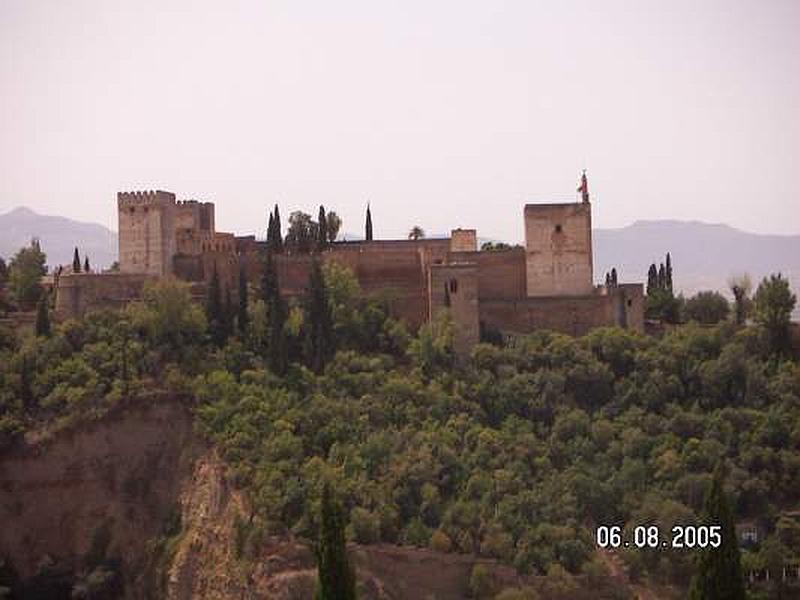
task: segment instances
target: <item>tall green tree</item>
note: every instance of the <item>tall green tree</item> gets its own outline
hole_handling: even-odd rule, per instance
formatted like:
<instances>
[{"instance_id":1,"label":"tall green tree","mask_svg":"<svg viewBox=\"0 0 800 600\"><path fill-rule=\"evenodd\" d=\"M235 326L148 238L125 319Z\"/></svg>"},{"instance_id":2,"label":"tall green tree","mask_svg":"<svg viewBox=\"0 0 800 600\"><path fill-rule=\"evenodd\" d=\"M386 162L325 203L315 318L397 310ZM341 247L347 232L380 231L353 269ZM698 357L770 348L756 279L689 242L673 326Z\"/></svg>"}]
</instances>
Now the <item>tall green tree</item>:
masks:
<instances>
[{"instance_id":1,"label":"tall green tree","mask_svg":"<svg viewBox=\"0 0 800 600\"><path fill-rule=\"evenodd\" d=\"M755 319L765 330L771 352L778 354L790 351L790 329L791 315L796 303L796 297L791 291L788 280L779 273L763 279L758 288L754 297Z\"/></svg>"},{"instance_id":2,"label":"tall green tree","mask_svg":"<svg viewBox=\"0 0 800 600\"><path fill-rule=\"evenodd\" d=\"M333 322L327 290L319 259L314 258L312 262L307 293L305 301L306 321L308 328L306 340L306 352L309 367L318 373L322 372L329 359L333 356L335 349L333 330Z\"/></svg>"},{"instance_id":3,"label":"tall green tree","mask_svg":"<svg viewBox=\"0 0 800 600\"><path fill-rule=\"evenodd\" d=\"M368 204L366 212L365 231L365 237L366 241L373 241L373 226L370 205Z\"/></svg>"},{"instance_id":4,"label":"tall green tree","mask_svg":"<svg viewBox=\"0 0 800 600\"><path fill-rule=\"evenodd\" d=\"M87 273L89 273L91 269L90 268L90 264L88 255L86 255L84 261L83 271Z\"/></svg>"},{"instance_id":5,"label":"tall green tree","mask_svg":"<svg viewBox=\"0 0 800 600\"><path fill-rule=\"evenodd\" d=\"M315 595L315 600L354 600L356 596L356 583L355 572L348 558L345 539L345 530L346 524L342 507L334 497L330 484L326 482L323 487L321 504L319 537L317 551L318 573L318 584Z\"/></svg>"},{"instance_id":6,"label":"tall green tree","mask_svg":"<svg viewBox=\"0 0 800 600\"><path fill-rule=\"evenodd\" d=\"M274 242L274 215L272 211L270 211L266 237L266 245L268 249L272 249Z\"/></svg>"},{"instance_id":7,"label":"tall green tree","mask_svg":"<svg viewBox=\"0 0 800 600\"><path fill-rule=\"evenodd\" d=\"M671 294L673 293L673 275L671 257L669 251L666 256L665 277L665 286L668 292Z\"/></svg>"},{"instance_id":8,"label":"tall green tree","mask_svg":"<svg viewBox=\"0 0 800 600\"><path fill-rule=\"evenodd\" d=\"M744 325L751 308L750 294L752 287L750 278L748 274L743 274L729 278L728 285L734 297L734 320L737 325Z\"/></svg>"},{"instance_id":9,"label":"tall green tree","mask_svg":"<svg viewBox=\"0 0 800 600\"><path fill-rule=\"evenodd\" d=\"M328 243L328 227L326 214L324 206L320 205L318 215L317 242L317 246L319 250L324 249Z\"/></svg>"},{"instance_id":10,"label":"tall green tree","mask_svg":"<svg viewBox=\"0 0 800 600\"><path fill-rule=\"evenodd\" d=\"M657 270L656 266L653 262L649 268L648 273L646 291L647 295L652 294L656 290L658 286L657 277Z\"/></svg>"},{"instance_id":11,"label":"tall green tree","mask_svg":"<svg viewBox=\"0 0 800 600\"><path fill-rule=\"evenodd\" d=\"M691 583L689 595L690 600L745 600L746 596L740 560L740 555L733 514L723 488L723 479L722 468L718 466L705 500L704 516L705 524L712 526L717 525L721 526L721 545L716 548L708 548L701 550L697 560L696 571Z\"/></svg>"},{"instance_id":12,"label":"tall green tree","mask_svg":"<svg viewBox=\"0 0 800 600\"><path fill-rule=\"evenodd\" d=\"M43 293L40 297L38 302L35 326L35 332L37 336L49 337L51 333L51 325L49 315L49 301L46 293Z\"/></svg>"},{"instance_id":13,"label":"tall green tree","mask_svg":"<svg viewBox=\"0 0 800 600\"><path fill-rule=\"evenodd\" d=\"M81 262L78 249L76 246L74 250L72 269L74 273L81 273Z\"/></svg>"},{"instance_id":14,"label":"tall green tree","mask_svg":"<svg viewBox=\"0 0 800 600\"><path fill-rule=\"evenodd\" d=\"M42 293L42 288L40 282L42 276L46 274L46 255L42 252L37 240L33 240L30 246L19 250L9 262L8 289L15 302L24 308L34 308Z\"/></svg>"},{"instance_id":15,"label":"tall green tree","mask_svg":"<svg viewBox=\"0 0 800 600\"><path fill-rule=\"evenodd\" d=\"M235 310L233 306L230 287L226 286L224 291L223 298L222 324L223 340L227 341L234 332L235 326Z\"/></svg>"},{"instance_id":16,"label":"tall green tree","mask_svg":"<svg viewBox=\"0 0 800 600\"><path fill-rule=\"evenodd\" d=\"M35 367L34 362L25 351L21 356L20 361L20 370L19 374L20 388L20 397L25 408L29 409L33 406L34 400L32 381Z\"/></svg>"},{"instance_id":17,"label":"tall green tree","mask_svg":"<svg viewBox=\"0 0 800 600\"><path fill-rule=\"evenodd\" d=\"M285 374L288 364L288 346L285 329L285 324L288 317L288 309L284 300L281 295L278 275L271 252L266 252L263 261L261 288L261 296L267 311L267 345L266 349L268 367L275 373L279 375Z\"/></svg>"},{"instance_id":18,"label":"tall green tree","mask_svg":"<svg viewBox=\"0 0 800 600\"><path fill-rule=\"evenodd\" d=\"M714 291L701 291L687 300L685 306L685 315L687 320L693 320L703 324L710 325L718 323L725 320L728 316L730 309L727 299L719 293Z\"/></svg>"},{"instance_id":19,"label":"tall green tree","mask_svg":"<svg viewBox=\"0 0 800 600\"><path fill-rule=\"evenodd\" d=\"M341 227L342 221L336 212L332 211L328 211L326 220L327 228L328 242L331 243L335 242L338 236Z\"/></svg>"},{"instance_id":20,"label":"tall green tree","mask_svg":"<svg viewBox=\"0 0 800 600\"><path fill-rule=\"evenodd\" d=\"M209 329L213 343L219 347L224 345L226 337L225 332L225 320L221 286L218 272L215 266L206 291L206 301L205 306Z\"/></svg>"},{"instance_id":21,"label":"tall green tree","mask_svg":"<svg viewBox=\"0 0 800 600\"><path fill-rule=\"evenodd\" d=\"M273 218L273 249L277 252L282 252L283 250L284 242L279 208L277 202L274 207Z\"/></svg>"},{"instance_id":22,"label":"tall green tree","mask_svg":"<svg viewBox=\"0 0 800 600\"><path fill-rule=\"evenodd\" d=\"M8 278L8 267L5 260L0 256L0 288L3 288L7 282Z\"/></svg>"},{"instance_id":23,"label":"tall green tree","mask_svg":"<svg viewBox=\"0 0 800 600\"><path fill-rule=\"evenodd\" d=\"M247 332L249 321L249 314L248 310L249 300L248 278L245 263L241 264L239 274L237 324L240 333L243 337Z\"/></svg>"},{"instance_id":24,"label":"tall green tree","mask_svg":"<svg viewBox=\"0 0 800 600\"><path fill-rule=\"evenodd\" d=\"M289 226L286 235L285 241L286 245L296 252L309 252L316 246L317 238L318 224L312 220L310 215L301 211L293 211L289 218Z\"/></svg>"}]
</instances>

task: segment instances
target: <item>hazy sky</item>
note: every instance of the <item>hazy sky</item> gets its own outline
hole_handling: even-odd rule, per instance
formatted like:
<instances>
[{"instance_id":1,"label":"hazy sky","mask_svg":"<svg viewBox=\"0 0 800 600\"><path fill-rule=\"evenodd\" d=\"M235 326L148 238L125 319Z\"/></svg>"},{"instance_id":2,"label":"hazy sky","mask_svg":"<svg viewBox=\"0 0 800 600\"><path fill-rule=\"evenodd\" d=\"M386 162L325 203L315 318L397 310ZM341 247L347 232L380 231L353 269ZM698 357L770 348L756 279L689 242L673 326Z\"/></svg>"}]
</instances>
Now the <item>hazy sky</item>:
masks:
<instances>
[{"instance_id":1,"label":"hazy sky","mask_svg":"<svg viewBox=\"0 0 800 600\"><path fill-rule=\"evenodd\" d=\"M800 0L538 1L398 0L329 1L157 0L0 0L0 213L19 205L116 227L116 191L167 188L182 197L216 201L218 229L262 234L268 206L280 201L283 216L298 208L315 214L320 203L342 215L345 231L362 233L365 202L372 201L376 237L401 237L416 223L432 234L460 226L477 228L480 236L521 240L524 202L573 200L581 168L588 168L596 227L620 227L639 219L676 218L721 222L763 233L800 233Z\"/></svg>"}]
</instances>

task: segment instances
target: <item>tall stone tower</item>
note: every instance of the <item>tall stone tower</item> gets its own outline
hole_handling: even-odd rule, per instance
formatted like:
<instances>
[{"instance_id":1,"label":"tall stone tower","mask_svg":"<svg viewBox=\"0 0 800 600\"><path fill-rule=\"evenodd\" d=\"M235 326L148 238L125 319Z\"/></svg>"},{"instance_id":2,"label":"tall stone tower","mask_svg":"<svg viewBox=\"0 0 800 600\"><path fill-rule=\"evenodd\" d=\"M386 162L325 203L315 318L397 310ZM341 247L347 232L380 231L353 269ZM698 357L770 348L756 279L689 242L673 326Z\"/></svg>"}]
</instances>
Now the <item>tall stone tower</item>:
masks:
<instances>
[{"instance_id":1,"label":"tall stone tower","mask_svg":"<svg viewBox=\"0 0 800 600\"><path fill-rule=\"evenodd\" d=\"M578 296L591 294L593 287L593 270L591 210L586 179L584 173L579 190L582 194L582 201L575 203L547 204L529 204L525 206L524 213L526 244L526 275L528 296Z\"/></svg>"},{"instance_id":2,"label":"tall stone tower","mask_svg":"<svg viewBox=\"0 0 800 600\"><path fill-rule=\"evenodd\" d=\"M117 196L118 206L120 271L126 273L137 273L161 276L173 274L173 261L176 251L176 203L174 194L166 191L138 191L134 192L119 192Z\"/></svg>"},{"instance_id":3,"label":"tall stone tower","mask_svg":"<svg viewBox=\"0 0 800 600\"><path fill-rule=\"evenodd\" d=\"M459 356L467 356L474 345L480 341L480 333L477 265L473 262L460 262L462 263L432 264L429 270L428 287L429 319L433 320L441 309L446 308L450 310L454 325L454 349Z\"/></svg>"}]
</instances>

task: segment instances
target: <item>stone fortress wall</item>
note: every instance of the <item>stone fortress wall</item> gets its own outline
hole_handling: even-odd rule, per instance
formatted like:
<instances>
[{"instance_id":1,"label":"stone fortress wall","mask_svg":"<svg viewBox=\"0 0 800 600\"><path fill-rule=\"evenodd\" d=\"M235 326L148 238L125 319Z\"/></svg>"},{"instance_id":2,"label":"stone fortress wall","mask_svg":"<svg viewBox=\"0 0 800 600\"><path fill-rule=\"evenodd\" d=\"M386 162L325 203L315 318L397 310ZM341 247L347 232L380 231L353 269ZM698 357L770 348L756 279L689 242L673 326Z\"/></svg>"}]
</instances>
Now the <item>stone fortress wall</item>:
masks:
<instances>
[{"instance_id":1,"label":"stone fortress wall","mask_svg":"<svg viewBox=\"0 0 800 600\"><path fill-rule=\"evenodd\" d=\"M320 255L322 260L338 262L352 269L364 294L385 298L393 315L406 321L413 330L432 319L447 305L455 323L455 345L461 354L479 341L481 326L517 335L544 328L579 336L598 326L616 326L644 331L644 293L642 284L622 284L614 287L594 286L591 232L591 206L586 193L582 202L551 204L529 204L524 207L526 246L497 251L478 251L475 229L454 229L448 239L384 240L334 243ZM215 272L235 298L241 269L255 287L259 282L264 245L253 236L238 237L215 230L214 203L176 200L170 191L118 193L120 260L120 273L99 274L65 274L59 278L56 297L57 313L62 317L78 316L102 306L119 306L139 297L146 280L170 275L195 284L195 295L202 296L202 288ZM286 252L274 258L283 294L291 298L300 296L306 290L312 256Z\"/></svg>"}]
</instances>

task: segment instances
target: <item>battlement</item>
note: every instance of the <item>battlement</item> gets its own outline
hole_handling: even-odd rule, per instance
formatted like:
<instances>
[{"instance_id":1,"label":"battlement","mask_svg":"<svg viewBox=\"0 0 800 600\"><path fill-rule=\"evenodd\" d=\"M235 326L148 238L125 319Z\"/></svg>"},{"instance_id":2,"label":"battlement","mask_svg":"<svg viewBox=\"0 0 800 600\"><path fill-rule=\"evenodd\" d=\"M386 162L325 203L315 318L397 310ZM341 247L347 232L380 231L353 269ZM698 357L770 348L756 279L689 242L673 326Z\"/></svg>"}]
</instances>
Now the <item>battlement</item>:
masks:
<instances>
[{"instance_id":1,"label":"battlement","mask_svg":"<svg viewBox=\"0 0 800 600\"><path fill-rule=\"evenodd\" d=\"M170 204L175 204L176 197L174 193L160 190L151 190L147 191L117 192L118 207L141 206L152 206Z\"/></svg>"}]
</instances>

